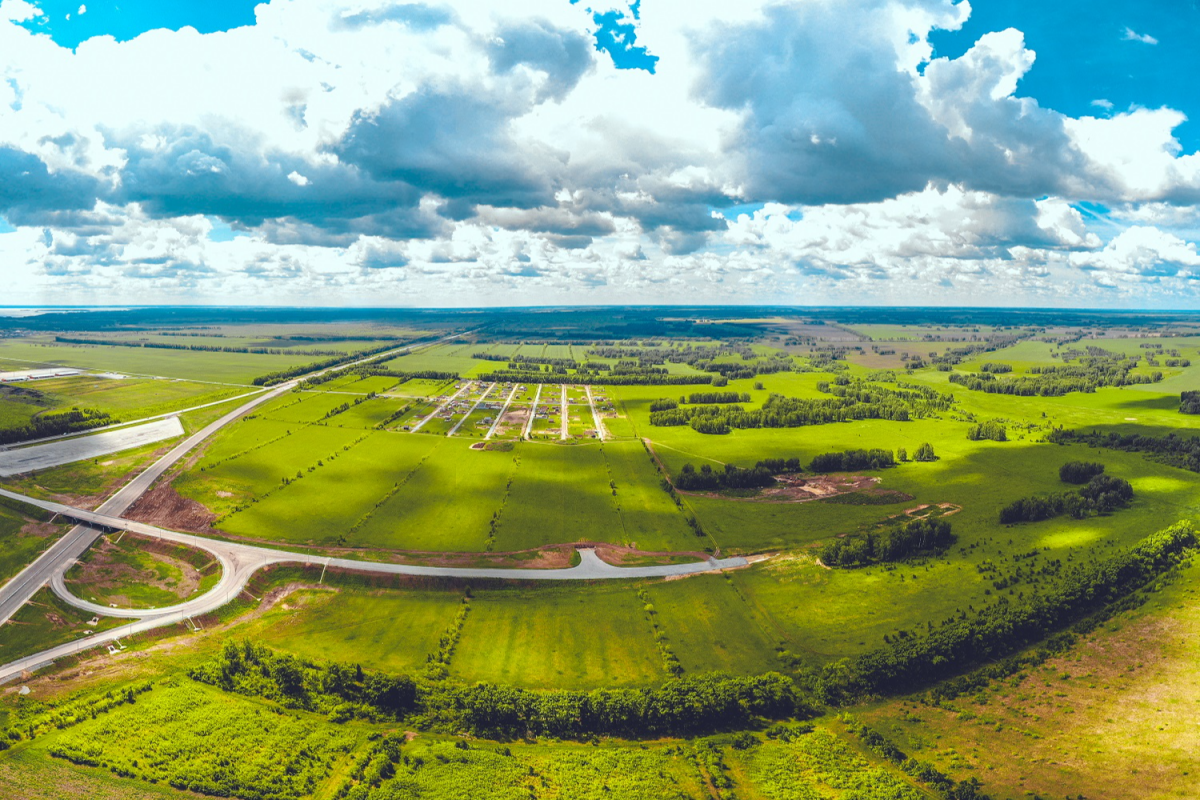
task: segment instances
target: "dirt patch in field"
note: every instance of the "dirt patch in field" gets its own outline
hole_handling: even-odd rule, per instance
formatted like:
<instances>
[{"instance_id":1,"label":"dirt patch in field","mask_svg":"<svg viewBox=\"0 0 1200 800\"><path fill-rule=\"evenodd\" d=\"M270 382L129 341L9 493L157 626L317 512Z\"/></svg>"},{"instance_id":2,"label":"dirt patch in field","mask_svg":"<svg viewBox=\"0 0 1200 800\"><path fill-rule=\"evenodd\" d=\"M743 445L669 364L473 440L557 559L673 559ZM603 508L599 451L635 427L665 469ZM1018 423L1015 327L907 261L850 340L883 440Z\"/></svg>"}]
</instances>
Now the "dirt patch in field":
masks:
<instances>
[{"instance_id":1,"label":"dirt patch in field","mask_svg":"<svg viewBox=\"0 0 1200 800\"><path fill-rule=\"evenodd\" d=\"M130 601L126 596L105 591L134 583L151 586L173 594L181 600L188 598L198 590L202 577L201 572L193 565L160 551L163 546L152 540L144 540L141 550L150 554L154 559L171 565L180 571L181 577L178 582L163 580L152 570L139 569L118 559L122 550L107 537L101 537L88 554L86 559L73 568L67 581L68 587L77 592L91 591L104 596L109 601L119 603Z\"/></svg>"},{"instance_id":2,"label":"dirt patch in field","mask_svg":"<svg viewBox=\"0 0 1200 800\"><path fill-rule=\"evenodd\" d=\"M598 557L610 564L617 566L646 566L664 564L672 564L695 560L702 561L714 556L701 551L656 552L639 550L632 547L602 543L597 543L593 545Z\"/></svg>"},{"instance_id":3,"label":"dirt patch in field","mask_svg":"<svg viewBox=\"0 0 1200 800\"><path fill-rule=\"evenodd\" d=\"M525 407L512 408L502 416L496 430L496 435L503 435L513 432L519 432L523 430L529 416L529 409Z\"/></svg>"},{"instance_id":4,"label":"dirt patch in field","mask_svg":"<svg viewBox=\"0 0 1200 800\"><path fill-rule=\"evenodd\" d=\"M52 535L58 532L58 527L54 524L46 522L28 522L21 527L18 535L27 536L34 536L40 538L44 538Z\"/></svg>"},{"instance_id":5,"label":"dirt patch in field","mask_svg":"<svg viewBox=\"0 0 1200 800\"><path fill-rule=\"evenodd\" d=\"M831 498L854 493L877 497L881 500L898 502L912 499L910 495L877 487L881 478L869 476L830 474L820 475L785 474L776 476L777 484L760 490L755 494L743 496L717 492L680 492L684 494L735 501L763 503L797 503Z\"/></svg>"},{"instance_id":6,"label":"dirt patch in field","mask_svg":"<svg viewBox=\"0 0 1200 800\"><path fill-rule=\"evenodd\" d=\"M917 517L933 516L944 517L949 516L957 513L962 510L961 506L951 503L939 503L937 504L924 504L908 509L903 512L906 516ZM941 512L940 513L932 512L933 508Z\"/></svg>"},{"instance_id":7,"label":"dirt patch in field","mask_svg":"<svg viewBox=\"0 0 1200 800\"><path fill-rule=\"evenodd\" d=\"M212 524L218 517L200 503L182 496L169 484L160 484L136 500L125 516L130 519L174 530L198 533L209 533L213 531Z\"/></svg>"}]
</instances>

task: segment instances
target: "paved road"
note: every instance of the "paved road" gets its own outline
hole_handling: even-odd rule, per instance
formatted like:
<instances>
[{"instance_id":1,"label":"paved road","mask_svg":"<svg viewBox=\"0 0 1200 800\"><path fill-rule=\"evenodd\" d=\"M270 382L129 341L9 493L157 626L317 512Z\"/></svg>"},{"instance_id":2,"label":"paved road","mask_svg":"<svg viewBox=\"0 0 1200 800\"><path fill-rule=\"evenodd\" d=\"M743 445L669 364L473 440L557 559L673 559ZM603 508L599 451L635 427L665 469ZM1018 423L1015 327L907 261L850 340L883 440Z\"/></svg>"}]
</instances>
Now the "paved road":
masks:
<instances>
[{"instance_id":1,"label":"paved road","mask_svg":"<svg viewBox=\"0 0 1200 800\"><path fill-rule=\"evenodd\" d=\"M14 578L0 588L0 626L4 625L57 571L64 571L81 556L100 534L101 530L85 525L77 525ZM186 439L136 477L97 509L103 515L120 516L168 469L188 452L209 436L258 405L291 389L294 384L288 383L257 396ZM38 505L39 501L30 500L31 504ZM72 515L78 522L80 517Z\"/></svg>"},{"instance_id":2,"label":"paved road","mask_svg":"<svg viewBox=\"0 0 1200 800\"><path fill-rule=\"evenodd\" d=\"M128 609L105 607L76 598L67 588L61 571L49 576L51 589L65 601L92 614L138 619L133 623L86 637L0 667L0 683L59 658L110 642L128 635L172 624L216 610L240 594L255 571L270 564L293 563L324 566L370 573L456 578L555 581L604 580L680 576L747 566L747 560L739 557L666 565L635 567L616 567L601 560L592 549L580 549L581 562L574 567L561 569L433 567L332 558L223 541L177 532L99 512L80 509L0 489L0 496L19 500L91 525L123 530L184 544L207 551L220 560L223 572L219 584L204 595L172 607L156 609Z\"/></svg>"},{"instance_id":3,"label":"paved road","mask_svg":"<svg viewBox=\"0 0 1200 800\"><path fill-rule=\"evenodd\" d=\"M177 416L138 425L70 439L0 452L0 477L6 477L107 455L180 436L185 432Z\"/></svg>"},{"instance_id":4,"label":"paved road","mask_svg":"<svg viewBox=\"0 0 1200 800\"><path fill-rule=\"evenodd\" d=\"M0 626L5 625L15 612L58 572L63 572L84 553L100 534L100 530L84 525L75 527L0 589ZM102 514L116 517L124 513L160 477L181 458L207 438L259 405L293 389L303 378L298 378L263 392L186 439L131 481L96 510ZM308 378L346 369L370 360L431 346L474 332L467 331L430 342L408 345L304 376Z\"/></svg>"},{"instance_id":5,"label":"paved road","mask_svg":"<svg viewBox=\"0 0 1200 800\"><path fill-rule=\"evenodd\" d=\"M463 424L485 400L490 393L494 390L497 385L496 383L491 383L480 396L474 404L470 408L456 423L447 434L447 436L454 436Z\"/></svg>"},{"instance_id":6,"label":"paved road","mask_svg":"<svg viewBox=\"0 0 1200 800\"><path fill-rule=\"evenodd\" d=\"M496 432L502 420L507 413L517 392L517 384L514 385L504 403L503 407L494 419L488 431L485 436L485 439L491 439Z\"/></svg>"},{"instance_id":7,"label":"paved road","mask_svg":"<svg viewBox=\"0 0 1200 800\"><path fill-rule=\"evenodd\" d=\"M600 416L596 407L591 385L585 385L586 392L593 420L597 438L602 442L606 439L606 433Z\"/></svg>"},{"instance_id":8,"label":"paved road","mask_svg":"<svg viewBox=\"0 0 1200 800\"><path fill-rule=\"evenodd\" d=\"M542 391L543 384L538 384L536 392L522 436L523 439L530 439L535 421L536 414Z\"/></svg>"},{"instance_id":9,"label":"paved road","mask_svg":"<svg viewBox=\"0 0 1200 800\"><path fill-rule=\"evenodd\" d=\"M569 408L566 384L559 387L561 391L560 404L560 411L561 415L560 426L560 440L566 440L569 435Z\"/></svg>"},{"instance_id":10,"label":"paved road","mask_svg":"<svg viewBox=\"0 0 1200 800\"><path fill-rule=\"evenodd\" d=\"M424 425L440 413L471 386L469 381L451 395L428 415L422 419L412 427L410 432L415 433L419 431Z\"/></svg>"}]
</instances>

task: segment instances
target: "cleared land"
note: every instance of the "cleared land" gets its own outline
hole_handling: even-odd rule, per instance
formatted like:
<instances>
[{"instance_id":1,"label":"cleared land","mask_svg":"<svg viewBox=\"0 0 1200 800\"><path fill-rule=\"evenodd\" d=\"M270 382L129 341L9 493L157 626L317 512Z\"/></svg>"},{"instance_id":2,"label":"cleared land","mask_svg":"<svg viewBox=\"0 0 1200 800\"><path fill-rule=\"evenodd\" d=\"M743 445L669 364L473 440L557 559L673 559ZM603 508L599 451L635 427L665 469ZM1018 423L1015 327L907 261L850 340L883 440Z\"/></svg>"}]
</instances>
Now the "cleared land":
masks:
<instances>
[{"instance_id":1,"label":"cleared land","mask_svg":"<svg viewBox=\"0 0 1200 800\"><path fill-rule=\"evenodd\" d=\"M183 435L184 429L177 416L111 431L91 434L69 439L0 452L0 478L54 467L78 461L97 458L115 453L137 448Z\"/></svg>"}]
</instances>

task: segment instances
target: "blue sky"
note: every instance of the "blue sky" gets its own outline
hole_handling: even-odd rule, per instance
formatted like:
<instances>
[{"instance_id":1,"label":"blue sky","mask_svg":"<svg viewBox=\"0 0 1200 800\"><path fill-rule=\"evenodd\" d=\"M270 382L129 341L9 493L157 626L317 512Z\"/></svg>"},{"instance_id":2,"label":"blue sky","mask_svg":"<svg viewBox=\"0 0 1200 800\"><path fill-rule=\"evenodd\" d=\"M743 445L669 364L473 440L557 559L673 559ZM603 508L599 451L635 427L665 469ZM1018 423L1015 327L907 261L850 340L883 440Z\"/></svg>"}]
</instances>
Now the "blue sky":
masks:
<instances>
[{"instance_id":1,"label":"blue sky","mask_svg":"<svg viewBox=\"0 0 1200 800\"><path fill-rule=\"evenodd\" d=\"M766 0L522 1L273 0L268 3L0 0L0 265L14 302L260 303L422 305L697 302L1200 307L1200 96L1191 84L1200 72L1200 6L1193 0L1166 3L909 0Z\"/></svg>"},{"instance_id":2,"label":"blue sky","mask_svg":"<svg viewBox=\"0 0 1200 800\"><path fill-rule=\"evenodd\" d=\"M86 39L100 35L110 35L122 42L154 29L177 29L189 25L204 34L253 24L255 2L246 0L133 0L83 2L75 0L43 0L39 5L45 15L24 23L27 30L47 32L55 42L65 47L73 48Z\"/></svg>"},{"instance_id":3,"label":"blue sky","mask_svg":"<svg viewBox=\"0 0 1200 800\"><path fill-rule=\"evenodd\" d=\"M1196 35L1200 28L1200 4L1193 0L1169 0L1165 2L1056 0L1047 3L1024 0L990 0L973 4L971 17L959 31L935 31L930 38L937 56L959 57L985 32L1014 27L1024 32L1027 45L1038 54L1037 67L1021 82L1021 93L1037 99L1041 104L1073 116L1104 113L1109 109L1093 101L1108 101L1112 111L1123 111L1135 106L1150 107L1170 106L1186 113L1190 120L1200 120L1200 93L1194 90L1194 76L1200 75L1200 46ZM1179 140L1191 152L1200 147L1200 125L1189 121L1176 130Z\"/></svg>"}]
</instances>

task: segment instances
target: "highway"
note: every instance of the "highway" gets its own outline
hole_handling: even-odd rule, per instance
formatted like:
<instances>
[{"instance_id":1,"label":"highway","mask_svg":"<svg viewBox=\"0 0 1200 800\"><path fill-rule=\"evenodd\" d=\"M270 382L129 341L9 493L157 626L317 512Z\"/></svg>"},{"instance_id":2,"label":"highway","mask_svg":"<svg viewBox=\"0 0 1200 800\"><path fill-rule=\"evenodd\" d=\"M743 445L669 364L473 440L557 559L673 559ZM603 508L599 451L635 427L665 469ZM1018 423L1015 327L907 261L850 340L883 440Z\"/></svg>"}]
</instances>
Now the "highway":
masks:
<instances>
[{"instance_id":1,"label":"highway","mask_svg":"<svg viewBox=\"0 0 1200 800\"><path fill-rule=\"evenodd\" d=\"M677 564L634 567L616 567L601 560L592 549L579 549L580 563L574 567L558 569L438 567L362 561L299 553L213 539L168 530L97 511L89 511L0 489L0 496L21 501L90 525L164 539L202 549L214 555L222 565L222 577L217 585L204 595L174 606L156 609L130 609L101 606L76 597L66 588L62 569L47 575L52 590L64 601L85 611L102 616L131 618L137 621L47 650L0 667L0 683L18 676L24 671L129 635L169 625L216 610L239 595L253 574L264 566L282 563L295 563L372 573L434 577L552 581L602 580L680 576L745 567L750 562L740 557L713 559ZM57 566L64 562L52 559Z\"/></svg>"},{"instance_id":2,"label":"highway","mask_svg":"<svg viewBox=\"0 0 1200 800\"><path fill-rule=\"evenodd\" d=\"M281 384L273 389L267 390L190 436L136 477L99 507L96 512L115 518L126 512L168 469L207 438L259 405L293 389L301 380L351 368L368 361L438 344L472 332L468 331L440 338L432 342L408 345L319 371ZM73 562L81 556L100 534L100 530L84 525L77 525L0 589L0 626L6 624L13 614L58 572L65 572ZM38 505L39 501L30 500L31 504ZM72 519L81 520L75 514Z\"/></svg>"}]
</instances>

